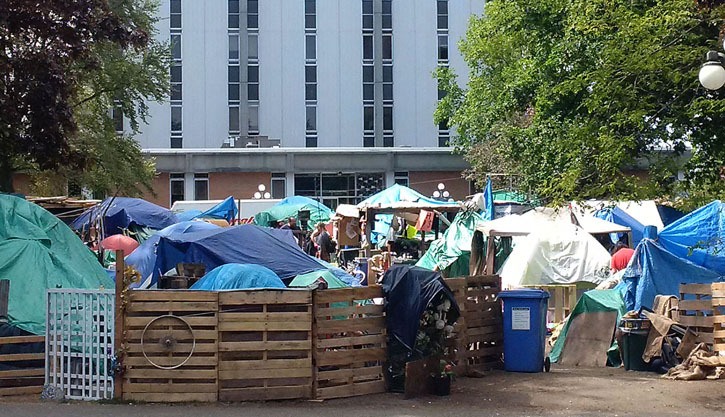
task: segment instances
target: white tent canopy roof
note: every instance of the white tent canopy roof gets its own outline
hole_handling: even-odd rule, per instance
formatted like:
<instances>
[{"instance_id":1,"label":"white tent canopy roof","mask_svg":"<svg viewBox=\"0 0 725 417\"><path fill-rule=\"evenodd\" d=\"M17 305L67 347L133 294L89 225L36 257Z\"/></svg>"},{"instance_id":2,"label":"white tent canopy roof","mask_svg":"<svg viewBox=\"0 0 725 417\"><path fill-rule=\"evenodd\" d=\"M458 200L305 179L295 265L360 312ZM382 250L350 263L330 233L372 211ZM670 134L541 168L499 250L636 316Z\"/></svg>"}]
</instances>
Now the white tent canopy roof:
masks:
<instances>
[{"instance_id":1,"label":"white tent canopy roof","mask_svg":"<svg viewBox=\"0 0 725 417\"><path fill-rule=\"evenodd\" d=\"M552 209L552 208L539 207L520 215L512 215L496 219L478 226L478 230L488 236L524 236L539 230L543 227L549 227L558 225L577 224L589 234L624 233L631 231L629 227L623 226L587 215L582 214L578 215L573 213L569 208Z\"/></svg>"}]
</instances>

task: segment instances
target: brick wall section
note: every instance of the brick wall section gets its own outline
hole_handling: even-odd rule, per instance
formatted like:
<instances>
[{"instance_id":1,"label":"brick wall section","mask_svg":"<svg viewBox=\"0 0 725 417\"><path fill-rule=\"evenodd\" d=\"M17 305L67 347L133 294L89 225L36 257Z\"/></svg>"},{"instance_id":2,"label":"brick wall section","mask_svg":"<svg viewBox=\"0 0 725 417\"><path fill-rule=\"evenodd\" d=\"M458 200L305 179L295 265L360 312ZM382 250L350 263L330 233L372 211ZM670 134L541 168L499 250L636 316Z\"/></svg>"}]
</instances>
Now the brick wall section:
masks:
<instances>
[{"instance_id":1,"label":"brick wall section","mask_svg":"<svg viewBox=\"0 0 725 417\"><path fill-rule=\"evenodd\" d=\"M170 208L170 192L169 173L158 173L152 183L154 193L146 192L140 197L146 200L153 203L166 208Z\"/></svg>"},{"instance_id":2,"label":"brick wall section","mask_svg":"<svg viewBox=\"0 0 725 417\"><path fill-rule=\"evenodd\" d=\"M461 173L456 171L447 171L417 172L411 171L409 174L409 187L426 196L430 197L437 188L438 183L443 183L446 189L455 200L463 200L469 193L469 182L461 177Z\"/></svg>"},{"instance_id":3,"label":"brick wall section","mask_svg":"<svg viewBox=\"0 0 725 417\"><path fill-rule=\"evenodd\" d=\"M252 199L260 184L264 184L267 190L270 191L271 185L271 173L265 172L229 172L227 173L209 173L209 199L215 200L218 199L223 199L231 195L236 199Z\"/></svg>"}]
</instances>

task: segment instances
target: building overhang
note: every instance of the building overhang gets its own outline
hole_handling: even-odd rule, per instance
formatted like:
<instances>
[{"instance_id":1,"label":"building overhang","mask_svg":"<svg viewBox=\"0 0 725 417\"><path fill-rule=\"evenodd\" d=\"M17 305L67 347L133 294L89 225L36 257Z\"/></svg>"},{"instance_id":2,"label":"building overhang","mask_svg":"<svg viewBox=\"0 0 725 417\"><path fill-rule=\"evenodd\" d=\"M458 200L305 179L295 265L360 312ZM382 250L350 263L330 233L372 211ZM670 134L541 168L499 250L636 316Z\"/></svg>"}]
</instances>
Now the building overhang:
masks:
<instances>
[{"instance_id":1,"label":"building overhang","mask_svg":"<svg viewBox=\"0 0 725 417\"><path fill-rule=\"evenodd\" d=\"M213 173L218 172L291 172L296 173L345 172L416 171L461 171L471 167L460 154L453 154L453 148L401 148L234 148L212 149L143 149L143 155L155 159L157 172Z\"/></svg>"}]
</instances>

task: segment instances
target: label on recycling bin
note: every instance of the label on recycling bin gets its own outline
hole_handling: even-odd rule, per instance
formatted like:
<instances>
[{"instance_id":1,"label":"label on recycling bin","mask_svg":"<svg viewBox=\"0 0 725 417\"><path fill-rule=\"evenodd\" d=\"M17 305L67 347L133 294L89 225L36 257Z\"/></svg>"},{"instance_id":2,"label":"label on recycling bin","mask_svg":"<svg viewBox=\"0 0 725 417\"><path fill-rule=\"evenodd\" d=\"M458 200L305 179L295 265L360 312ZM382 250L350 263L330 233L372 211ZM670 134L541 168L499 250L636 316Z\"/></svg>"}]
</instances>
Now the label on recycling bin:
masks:
<instances>
[{"instance_id":1,"label":"label on recycling bin","mask_svg":"<svg viewBox=\"0 0 725 417\"><path fill-rule=\"evenodd\" d=\"M530 330L530 307L512 307L512 330Z\"/></svg>"}]
</instances>

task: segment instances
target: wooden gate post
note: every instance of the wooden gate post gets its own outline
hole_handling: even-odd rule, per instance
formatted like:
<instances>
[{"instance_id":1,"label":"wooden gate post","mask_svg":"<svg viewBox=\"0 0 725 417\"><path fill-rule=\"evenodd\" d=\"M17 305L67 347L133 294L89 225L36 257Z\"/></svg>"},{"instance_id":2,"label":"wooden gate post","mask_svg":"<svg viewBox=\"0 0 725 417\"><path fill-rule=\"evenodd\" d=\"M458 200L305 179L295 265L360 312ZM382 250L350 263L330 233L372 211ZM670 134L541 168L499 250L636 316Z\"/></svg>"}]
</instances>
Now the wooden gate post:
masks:
<instances>
[{"instance_id":1,"label":"wooden gate post","mask_svg":"<svg viewBox=\"0 0 725 417\"><path fill-rule=\"evenodd\" d=\"M125 285L125 273L124 250L116 250L115 295L114 334L115 355L117 364L121 364L123 360L124 344L124 315L125 309L123 305ZM123 397L123 383L122 368L118 368L114 374L114 398L119 399Z\"/></svg>"}]
</instances>

